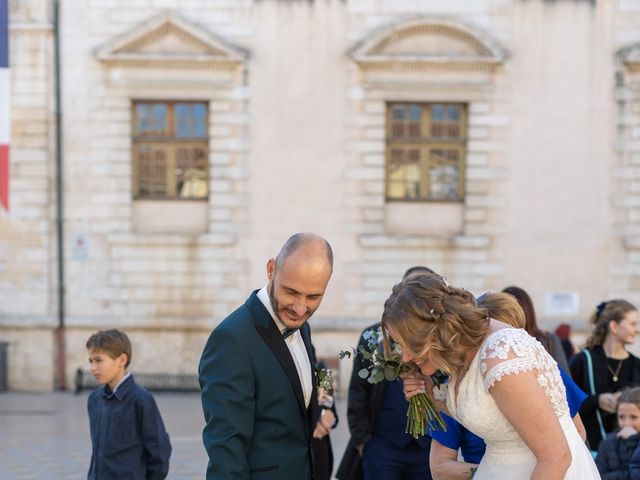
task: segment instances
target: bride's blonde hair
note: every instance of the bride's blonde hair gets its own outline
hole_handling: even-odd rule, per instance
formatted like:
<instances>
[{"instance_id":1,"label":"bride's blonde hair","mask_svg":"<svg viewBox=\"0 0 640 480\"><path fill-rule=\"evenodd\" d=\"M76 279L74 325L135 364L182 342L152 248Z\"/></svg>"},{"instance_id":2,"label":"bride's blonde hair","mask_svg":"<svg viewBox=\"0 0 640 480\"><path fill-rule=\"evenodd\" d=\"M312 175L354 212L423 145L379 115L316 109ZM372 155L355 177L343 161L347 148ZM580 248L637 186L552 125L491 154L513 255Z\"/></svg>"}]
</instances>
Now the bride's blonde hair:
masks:
<instances>
[{"instance_id":1,"label":"bride's blonde hair","mask_svg":"<svg viewBox=\"0 0 640 480\"><path fill-rule=\"evenodd\" d=\"M473 296L465 290L449 286L444 278L436 274L428 273L417 273L410 276L394 286L391 295L385 303L382 318L383 333L386 350L390 346L388 335L389 330L400 337L413 356L424 357L428 354L431 361L437 368L449 374L458 373L463 369L467 351L480 345L486 334L489 322L486 309L478 307Z\"/></svg>"}]
</instances>

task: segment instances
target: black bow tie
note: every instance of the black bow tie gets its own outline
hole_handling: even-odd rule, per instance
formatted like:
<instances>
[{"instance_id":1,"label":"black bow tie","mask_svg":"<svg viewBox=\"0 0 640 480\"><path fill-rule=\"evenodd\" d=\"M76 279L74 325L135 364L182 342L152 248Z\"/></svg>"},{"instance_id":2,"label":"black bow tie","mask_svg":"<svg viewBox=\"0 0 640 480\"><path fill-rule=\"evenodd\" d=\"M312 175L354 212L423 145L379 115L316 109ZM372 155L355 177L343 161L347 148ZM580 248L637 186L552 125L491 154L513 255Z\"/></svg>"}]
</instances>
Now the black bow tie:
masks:
<instances>
[{"instance_id":1,"label":"black bow tie","mask_svg":"<svg viewBox=\"0 0 640 480\"><path fill-rule=\"evenodd\" d=\"M282 333L284 339L288 338L290 336L300 329L297 328L286 328Z\"/></svg>"}]
</instances>

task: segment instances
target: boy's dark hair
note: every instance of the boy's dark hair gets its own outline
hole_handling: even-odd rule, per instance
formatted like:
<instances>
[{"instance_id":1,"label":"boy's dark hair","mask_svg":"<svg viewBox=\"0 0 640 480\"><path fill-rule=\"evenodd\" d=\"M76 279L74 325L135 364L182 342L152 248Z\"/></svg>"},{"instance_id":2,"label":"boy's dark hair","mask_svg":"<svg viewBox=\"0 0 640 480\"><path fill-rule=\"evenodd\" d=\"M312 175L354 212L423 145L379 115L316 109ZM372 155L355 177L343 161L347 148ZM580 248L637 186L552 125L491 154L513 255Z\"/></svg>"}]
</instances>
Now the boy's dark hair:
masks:
<instances>
[{"instance_id":1,"label":"boy's dark hair","mask_svg":"<svg viewBox=\"0 0 640 480\"><path fill-rule=\"evenodd\" d=\"M623 403L633 404L640 408L640 387L635 387L633 388L629 388L622 391L618 400L618 406Z\"/></svg>"},{"instance_id":2,"label":"boy's dark hair","mask_svg":"<svg viewBox=\"0 0 640 480\"><path fill-rule=\"evenodd\" d=\"M130 341L125 333L116 329L112 329L110 330L98 331L89 338L86 344L86 348L91 351L95 350L99 350L104 352L114 359L123 354L127 354L127 362L125 367L128 367L130 363L132 354L132 349Z\"/></svg>"}]
</instances>

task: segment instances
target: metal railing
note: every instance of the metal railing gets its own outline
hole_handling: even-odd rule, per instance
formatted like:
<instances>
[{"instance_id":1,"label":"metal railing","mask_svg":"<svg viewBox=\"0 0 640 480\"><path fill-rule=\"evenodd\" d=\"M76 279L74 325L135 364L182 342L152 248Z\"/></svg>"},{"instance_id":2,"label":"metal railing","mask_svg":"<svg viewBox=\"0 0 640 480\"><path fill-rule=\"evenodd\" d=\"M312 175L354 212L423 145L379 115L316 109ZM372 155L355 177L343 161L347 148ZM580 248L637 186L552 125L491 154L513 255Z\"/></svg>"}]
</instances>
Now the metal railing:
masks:
<instances>
[{"instance_id":1,"label":"metal railing","mask_svg":"<svg viewBox=\"0 0 640 480\"><path fill-rule=\"evenodd\" d=\"M199 391L198 376L195 374L179 374L157 373L139 373L133 372L136 383L144 387L149 390L156 391L186 392ZM77 368L75 378L75 392L77 393L87 389L93 389L99 386L92 374L88 371Z\"/></svg>"}]
</instances>

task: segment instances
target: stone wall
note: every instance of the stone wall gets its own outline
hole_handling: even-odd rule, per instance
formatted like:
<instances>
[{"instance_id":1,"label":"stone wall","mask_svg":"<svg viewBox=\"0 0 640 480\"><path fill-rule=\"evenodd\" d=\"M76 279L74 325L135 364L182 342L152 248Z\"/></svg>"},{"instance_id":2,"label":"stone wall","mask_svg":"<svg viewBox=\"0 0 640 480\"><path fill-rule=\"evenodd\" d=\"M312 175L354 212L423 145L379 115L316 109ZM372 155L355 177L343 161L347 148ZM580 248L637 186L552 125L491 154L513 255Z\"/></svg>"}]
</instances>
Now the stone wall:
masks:
<instances>
[{"instance_id":1,"label":"stone wall","mask_svg":"<svg viewBox=\"0 0 640 480\"><path fill-rule=\"evenodd\" d=\"M265 263L292 232L313 230L329 238L335 250L335 272L322 305L312 323L320 356L330 356L356 342L359 330L379 319L384 301L406 267L425 264L477 294L517 283L532 293L542 325L549 327L566 320L583 332L592 306L613 295L640 302L640 255L638 195L639 86L636 50L640 12L637 2L558 2L502 0L325 0L290 2L271 0L89 0L82 7L62 1L62 60L65 262L67 289L67 383L78 366L86 366L85 339L98 328L124 328L134 341L134 371L195 372L200 351L211 328L266 280ZM12 120L10 210L0 216L0 340L10 340L10 388L47 390L53 387L57 309L54 166L53 37L50 2L42 0L11 1ZM393 101L466 103L469 113L464 203L399 204L385 201L386 104ZM209 104L209 201L197 204L145 202L132 199L132 101L141 99L204 100ZM544 303L546 293L567 291L577 294L580 303L570 316L552 315ZM340 366L342 383L347 380L349 367Z\"/></svg>"}]
</instances>

